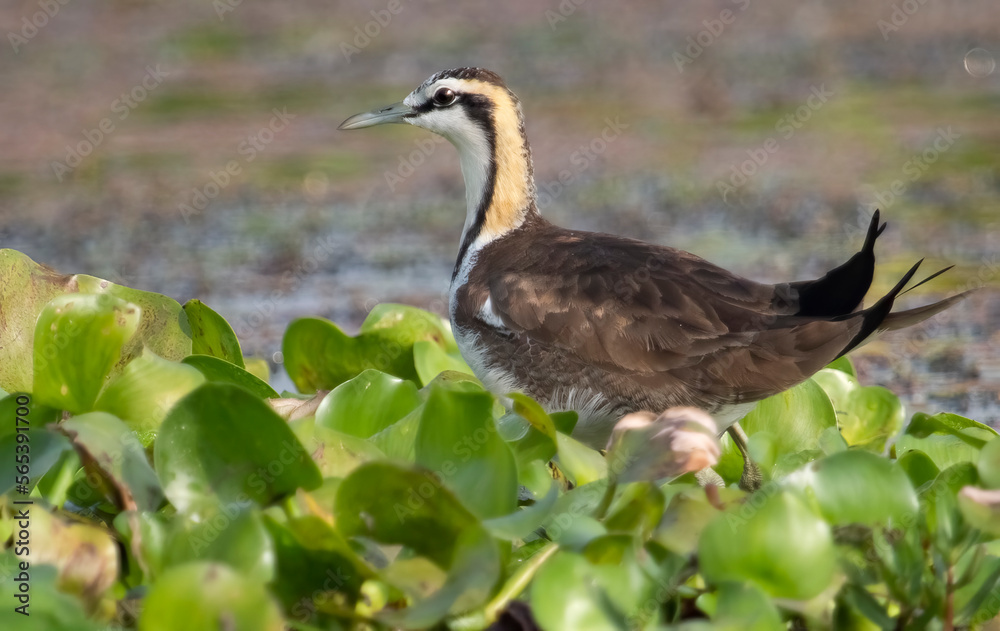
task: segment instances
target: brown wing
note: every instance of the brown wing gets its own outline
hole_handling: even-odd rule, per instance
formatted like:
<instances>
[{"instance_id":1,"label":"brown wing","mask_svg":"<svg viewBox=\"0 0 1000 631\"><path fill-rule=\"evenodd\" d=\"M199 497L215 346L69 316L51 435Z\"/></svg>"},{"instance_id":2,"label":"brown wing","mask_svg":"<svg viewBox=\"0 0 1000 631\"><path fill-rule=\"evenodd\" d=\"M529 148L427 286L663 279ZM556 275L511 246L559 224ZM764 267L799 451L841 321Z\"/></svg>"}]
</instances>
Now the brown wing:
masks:
<instances>
[{"instance_id":1,"label":"brown wing","mask_svg":"<svg viewBox=\"0 0 1000 631\"><path fill-rule=\"evenodd\" d=\"M772 286L749 281L686 252L608 235L573 232L545 224L533 228L531 249L513 237L488 245L490 262L479 281L486 286L493 312L513 334L527 337L530 343L556 347L585 364L599 366L610 372L640 373L643 381L654 388L659 377L670 384L679 382L719 400L755 400L797 384L838 356L864 327L864 312L830 317L796 315L801 306L791 284Z\"/></svg>"}]
</instances>

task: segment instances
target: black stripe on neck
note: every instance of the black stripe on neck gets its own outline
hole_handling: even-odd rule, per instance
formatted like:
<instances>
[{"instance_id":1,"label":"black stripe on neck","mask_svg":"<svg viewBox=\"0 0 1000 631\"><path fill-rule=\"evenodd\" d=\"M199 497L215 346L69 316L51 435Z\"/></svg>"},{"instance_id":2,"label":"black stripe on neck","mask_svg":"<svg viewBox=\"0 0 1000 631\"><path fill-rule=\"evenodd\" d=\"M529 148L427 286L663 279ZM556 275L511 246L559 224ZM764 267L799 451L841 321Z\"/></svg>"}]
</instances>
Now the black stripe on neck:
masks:
<instances>
[{"instance_id":1,"label":"black stripe on neck","mask_svg":"<svg viewBox=\"0 0 1000 631\"><path fill-rule=\"evenodd\" d=\"M480 234L486 219L486 214L492 202L496 181L497 170L496 153L496 137L495 122L493 112L493 104L488 98L478 95L468 95L463 104L466 114L484 131L489 145L490 155L482 196L478 205L474 222L463 239L453 271L452 280L456 278L462 263L469 249Z\"/></svg>"}]
</instances>

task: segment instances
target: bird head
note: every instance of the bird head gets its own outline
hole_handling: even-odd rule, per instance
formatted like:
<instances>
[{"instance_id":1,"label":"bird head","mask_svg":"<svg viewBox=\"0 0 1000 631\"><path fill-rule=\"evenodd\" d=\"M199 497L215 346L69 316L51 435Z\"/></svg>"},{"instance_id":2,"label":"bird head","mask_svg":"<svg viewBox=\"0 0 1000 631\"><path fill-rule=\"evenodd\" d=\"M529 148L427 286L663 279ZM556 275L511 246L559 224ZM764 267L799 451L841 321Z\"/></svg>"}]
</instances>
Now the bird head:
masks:
<instances>
[{"instance_id":1,"label":"bird head","mask_svg":"<svg viewBox=\"0 0 1000 631\"><path fill-rule=\"evenodd\" d=\"M343 130L359 129L389 123L408 123L441 135L457 146L476 144L495 144L496 130L506 124L520 130L522 126L519 100L506 86L500 76L489 70L478 68L457 68L435 73L409 94L403 101L377 109L351 116L338 127Z\"/></svg>"}]
</instances>

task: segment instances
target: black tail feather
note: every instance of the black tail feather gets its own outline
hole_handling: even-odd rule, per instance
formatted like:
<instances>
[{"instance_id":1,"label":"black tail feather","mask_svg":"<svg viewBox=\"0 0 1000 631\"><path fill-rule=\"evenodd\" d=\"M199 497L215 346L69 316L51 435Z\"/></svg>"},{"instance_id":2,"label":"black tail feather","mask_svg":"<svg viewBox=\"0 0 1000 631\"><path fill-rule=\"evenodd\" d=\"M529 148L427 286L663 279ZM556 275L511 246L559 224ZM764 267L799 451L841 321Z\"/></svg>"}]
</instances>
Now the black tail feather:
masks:
<instances>
[{"instance_id":1,"label":"black tail feather","mask_svg":"<svg viewBox=\"0 0 1000 631\"><path fill-rule=\"evenodd\" d=\"M820 279L789 284L789 288L799 299L797 315L811 317L832 317L844 315L854 312L861 304L870 287L874 274L875 259L874 252L875 243L888 224L880 223L880 211L876 209L870 222L862 249L842 265L830 271Z\"/></svg>"},{"instance_id":2,"label":"black tail feather","mask_svg":"<svg viewBox=\"0 0 1000 631\"><path fill-rule=\"evenodd\" d=\"M890 313L896 298L910 281L924 260L920 258L904 275L890 291L871 307L861 312L862 318L862 325L858 332L839 354L838 358L853 350L878 330L881 324L886 320Z\"/></svg>"}]
</instances>

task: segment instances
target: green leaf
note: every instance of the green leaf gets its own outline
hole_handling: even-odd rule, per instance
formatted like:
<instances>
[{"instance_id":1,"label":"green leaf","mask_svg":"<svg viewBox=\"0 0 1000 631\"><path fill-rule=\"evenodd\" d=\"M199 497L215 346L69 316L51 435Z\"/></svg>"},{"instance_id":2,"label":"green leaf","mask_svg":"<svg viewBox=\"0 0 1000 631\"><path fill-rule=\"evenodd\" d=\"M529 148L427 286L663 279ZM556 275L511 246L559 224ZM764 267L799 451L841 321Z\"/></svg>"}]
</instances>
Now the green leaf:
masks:
<instances>
[{"instance_id":1,"label":"green leaf","mask_svg":"<svg viewBox=\"0 0 1000 631\"><path fill-rule=\"evenodd\" d=\"M922 413L916 413L895 445L897 457L901 456L911 449L917 449L924 452L942 471L960 462L978 462L979 453L986 443L998 437L996 431L989 427L977 422L954 414L942 413L932 416Z\"/></svg>"},{"instance_id":2,"label":"green leaf","mask_svg":"<svg viewBox=\"0 0 1000 631\"><path fill-rule=\"evenodd\" d=\"M878 452L883 450L888 439L896 435L903 426L905 416L902 404L896 396L885 388L874 386L861 387L854 376L845 372L828 368L821 371L812 377L828 394L836 410L838 423L842 434L849 445L860 446Z\"/></svg>"},{"instance_id":3,"label":"green leaf","mask_svg":"<svg viewBox=\"0 0 1000 631\"><path fill-rule=\"evenodd\" d=\"M386 458L377 446L367 440L316 425L315 419L311 417L290 421L290 425L298 438L319 468L324 478L346 476L358 466L368 461Z\"/></svg>"},{"instance_id":4,"label":"green leaf","mask_svg":"<svg viewBox=\"0 0 1000 631\"><path fill-rule=\"evenodd\" d=\"M361 438L368 438L388 427L405 416L423 402L414 383L376 370L366 370L357 376L339 385L324 398L316 412L316 425Z\"/></svg>"},{"instance_id":5,"label":"green leaf","mask_svg":"<svg viewBox=\"0 0 1000 631\"><path fill-rule=\"evenodd\" d=\"M779 492L767 498L767 492L775 492L768 486L751 497L742 506L725 511L706 527L699 542L698 555L701 571L706 580L717 583L750 581L776 598L809 599L826 589L833 579L837 564L830 527L804 504L793 492Z\"/></svg>"},{"instance_id":6,"label":"green leaf","mask_svg":"<svg viewBox=\"0 0 1000 631\"><path fill-rule=\"evenodd\" d=\"M777 609L771 600L761 589L753 584L727 583L720 584L713 621L719 625L734 625L734 628L744 629L748 631L780 631L786 628Z\"/></svg>"},{"instance_id":7,"label":"green leaf","mask_svg":"<svg viewBox=\"0 0 1000 631\"><path fill-rule=\"evenodd\" d=\"M330 591L335 590L352 599L356 598L364 581L375 576L375 572L359 559L346 540L327 523L315 516L293 518L283 524L269 517L264 517L264 523L274 543L276 575L269 587L295 618L301 616L302 612L311 613L315 611L317 601L328 600Z\"/></svg>"},{"instance_id":8,"label":"green leaf","mask_svg":"<svg viewBox=\"0 0 1000 631\"><path fill-rule=\"evenodd\" d=\"M605 631L611 629L630 629L626 617L613 606L596 583L596 569L581 555L561 550L539 570L532 585L530 596L532 613L541 627L547 631Z\"/></svg>"},{"instance_id":9,"label":"green leaf","mask_svg":"<svg viewBox=\"0 0 1000 631\"><path fill-rule=\"evenodd\" d=\"M530 505L519 508L510 514L484 520L483 524L491 534L495 537L512 541L525 538L540 527L553 510L559 495L557 485L552 479L548 477L548 487L537 501ZM534 464L538 466L544 468L539 462Z\"/></svg>"},{"instance_id":10,"label":"green leaf","mask_svg":"<svg viewBox=\"0 0 1000 631\"><path fill-rule=\"evenodd\" d=\"M232 328L226 320L199 300L191 299L183 307L184 312L187 316L191 334L192 342L191 354L212 356L229 362L240 368L245 368L244 360L239 342Z\"/></svg>"},{"instance_id":11,"label":"green leaf","mask_svg":"<svg viewBox=\"0 0 1000 631\"><path fill-rule=\"evenodd\" d=\"M117 544L106 528L79 521L66 519L47 510L42 503L27 508L29 514L28 527L30 535L27 545L30 550L27 555L22 554L19 561L30 561L30 575L41 565L49 564L58 568L58 586L61 591L80 597L92 612L97 610L114 585L120 570Z\"/></svg>"},{"instance_id":12,"label":"green leaf","mask_svg":"<svg viewBox=\"0 0 1000 631\"><path fill-rule=\"evenodd\" d=\"M293 321L286 331L282 346L286 371L302 392L312 392L318 389L331 389L368 369L376 369L405 379L418 380L418 375L414 364L413 345L420 340L434 342L447 351L457 351L457 347L446 324L437 316L412 307L382 303L372 310L357 336L351 338L330 321L316 318L306 318Z\"/></svg>"},{"instance_id":13,"label":"green leaf","mask_svg":"<svg viewBox=\"0 0 1000 631\"><path fill-rule=\"evenodd\" d=\"M224 563L244 576L262 584L271 581L275 576L275 547L259 513L250 503L243 506L234 503L221 506L214 512L205 512L196 523L179 515L173 523L164 546L163 567L167 568L193 561L212 561Z\"/></svg>"},{"instance_id":14,"label":"green leaf","mask_svg":"<svg viewBox=\"0 0 1000 631\"><path fill-rule=\"evenodd\" d=\"M35 329L34 352L34 384L33 393L40 403L79 413L92 410L98 395L112 369L121 357L123 346L136 332L141 316L140 308L117 298L104 295L67 294L54 299L46 305L39 316Z\"/></svg>"},{"instance_id":15,"label":"green leaf","mask_svg":"<svg viewBox=\"0 0 1000 631\"><path fill-rule=\"evenodd\" d=\"M449 389L442 385L435 385L431 389L421 415L415 446L416 463L438 473L444 483L474 514L484 519L506 515L515 511L518 492L517 469L513 455L505 442L498 434L492 415L494 397L486 392L469 392Z\"/></svg>"},{"instance_id":16,"label":"green leaf","mask_svg":"<svg viewBox=\"0 0 1000 631\"><path fill-rule=\"evenodd\" d=\"M807 501L812 501L826 520L835 526L856 523L870 525L892 521L895 525L912 523L918 512L918 499L905 471L887 459L864 450L851 450L837 453L811 463L784 479L785 486L803 492Z\"/></svg>"},{"instance_id":17,"label":"green leaf","mask_svg":"<svg viewBox=\"0 0 1000 631\"><path fill-rule=\"evenodd\" d=\"M73 276L62 275L48 267L37 264L26 255L12 249L0 249L0 387L8 392L31 391L33 383L32 360L33 356L35 323L44 306L57 296L73 290Z\"/></svg>"},{"instance_id":18,"label":"green leaf","mask_svg":"<svg viewBox=\"0 0 1000 631\"><path fill-rule=\"evenodd\" d=\"M163 574L150 590L145 600L139 622L139 631L173 631L181 628L193 631L215 631L227 627L244 631L281 631L284 626L277 606L263 585L250 577L243 576L225 564L210 562L194 562L172 568Z\"/></svg>"},{"instance_id":19,"label":"green leaf","mask_svg":"<svg viewBox=\"0 0 1000 631\"><path fill-rule=\"evenodd\" d=\"M89 619L82 602L77 598L60 590L58 586L57 569L52 566L33 562L23 577L19 565L23 559L14 555L13 547L0 554L0 586L8 601L0 610L0 627L7 629L35 629L47 631L105 631L108 626ZM30 591L23 604L19 599L19 585L30 584ZM14 609L26 605L30 617L23 615Z\"/></svg>"},{"instance_id":20,"label":"green leaf","mask_svg":"<svg viewBox=\"0 0 1000 631\"><path fill-rule=\"evenodd\" d=\"M21 482L19 477L25 474L28 478L27 488L30 492L46 473L59 462L64 453L73 449L67 439L59 433L46 428L47 424L56 423L61 415L59 410L36 403L29 394L15 392L0 399L0 495L5 494ZM27 474L19 473L16 468L19 464L16 460L18 445L22 454L30 449L30 464ZM18 434L27 434L19 439Z\"/></svg>"},{"instance_id":21,"label":"green leaf","mask_svg":"<svg viewBox=\"0 0 1000 631\"><path fill-rule=\"evenodd\" d=\"M102 412L95 412L73 417L62 422L59 427L73 443L86 469L103 477L110 483L116 504L126 510L156 511L163 502L164 495L154 471L148 461L144 447L130 428L115 416Z\"/></svg>"},{"instance_id":22,"label":"green leaf","mask_svg":"<svg viewBox=\"0 0 1000 631\"><path fill-rule=\"evenodd\" d=\"M239 386L264 399L275 398L279 396L273 388L252 373L226 360L206 355L190 355L182 360L183 364L190 366L200 372L208 381L220 383L227 383Z\"/></svg>"},{"instance_id":23,"label":"green leaf","mask_svg":"<svg viewBox=\"0 0 1000 631\"><path fill-rule=\"evenodd\" d=\"M433 473L424 469L385 462L372 462L361 466L344 479L337 493L334 511L339 530L348 536L363 536L384 544L404 545L449 572L444 584L431 595L400 612L384 612L383 619L392 624L422 628L434 624L446 614L473 608L485 602L500 576L500 561L496 545L476 519L441 482Z\"/></svg>"},{"instance_id":24,"label":"green leaf","mask_svg":"<svg viewBox=\"0 0 1000 631\"><path fill-rule=\"evenodd\" d=\"M124 346L122 357L112 374L116 373L126 364L141 353L144 346L159 356L171 361L178 361L191 353L191 337L186 314L179 303L168 296L126 287L95 277L79 274L73 277L81 293L113 296L138 306L143 313L136 335Z\"/></svg>"},{"instance_id":25,"label":"green leaf","mask_svg":"<svg viewBox=\"0 0 1000 631\"><path fill-rule=\"evenodd\" d=\"M767 473L771 473L779 458L805 450L817 448L823 431L837 424L836 414L828 396L816 382L809 380L791 389L762 401L739 422L751 440L751 452L760 467ZM743 459L727 433L721 438L722 452L716 470L727 483L736 483L742 475ZM759 448L766 445L765 450Z\"/></svg>"},{"instance_id":26,"label":"green leaf","mask_svg":"<svg viewBox=\"0 0 1000 631\"><path fill-rule=\"evenodd\" d=\"M474 377L472 370L457 351L450 355L438 342L419 340L413 346L414 366L420 382L425 385L430 383L436 376L445 371L452 371L464 373Z\"/></svg>"},{"instance_id":27,"label":"green leaf","mask_svg":"<svg viewBox=\"0 0 1000 631\"><path fill-rule=\"evenodd\" d=\"M556 459L559 467L576 486L581 486L607 477L607 463L605 459L600 453L577 440L560 432L557 436L558 452Z\"/></svg>"},{"instance_id":28,"label":"green leaf","mask_svg":"<svg viewBox=\"0 0 1000 631\"><path fill-rule=\"evenodd\" d=\"M982 484L988 488L995 489L1000 489L1000 440L991 440L985 444L980 453L977 464L977 468Z\"/></svg>"},{"instance_id":29,"label":"green leaf","mask_svg":"<svg viewBox=\"0 0 1000 631\"><path fill-rule=\"evenodd\" d=\"M338 529L347 536L366 536L387 544L400 544L409 547L444 568L449 566L457 537L466 529L479 527L478 520L442 483L433 472L422 468L376 460L360 466L344 479L338 491L334 508L335 519Z\"/></svg>"},{"instance_id":30,"label":"green leaf","mask_svg":"<svg viewBox=\"0 0 1000 631\"><path fill-rule=\"evenodd\" d=\"M856 377L856 371L851 361L848 356L843 356L826 365L826 369L838 370L852 377Z\"/></svg>"},{"instance_id":31,"label":"green leaf","mask_svg":"<svg viewBox=\"0 0 1000 631\"><path fill-rule=\"evenodd\" d=\"M174 406L161 426L154 450L155 467L167 497L178 510L184 512L203 510L205 504L244 502L249 499L265 505L300 488L313 489L322 483L320 472L286 423L265 403L239 387L227 384L206 383L192 392Z\"/></svg>"},{"instance_id":32,"label":"green leaf","mask_svg":"<svg viewBox=\"0 0 1000 631\"><path fill-rule=\"evenodd\" d=\"M896 460L898 466L906 472L914 488L918 489L926 483L935 480L941 471L938 468L934 463L926 454L919 450L912 449L907 451Z\"/></svg>"},{"instance_id":33,"label":"green leaf","mask_svg":"<svg viewBox=\"0 0 1000 631\"><path fill-rule=\"evenodd\" d=\"M175 403L204 382L205 378L195 369L160 357L145 348L143 353L128 364L119 376L110 383L95 403L94 408L111 413L126 422L131 429L135 431L144 446L151 444L161 423Z\"/></svg>"},{"instance_id":34,"label":"green leaf","mask_svg":"<svg viewBox=\"0 0 1000 631\"><path fill-rule=\"evenodd\" d=\"M266 384L269 384L270 374L270 368L266 359L257 357L244 358L246 371L258 378Z\"/></svg>"}]
</instances>

